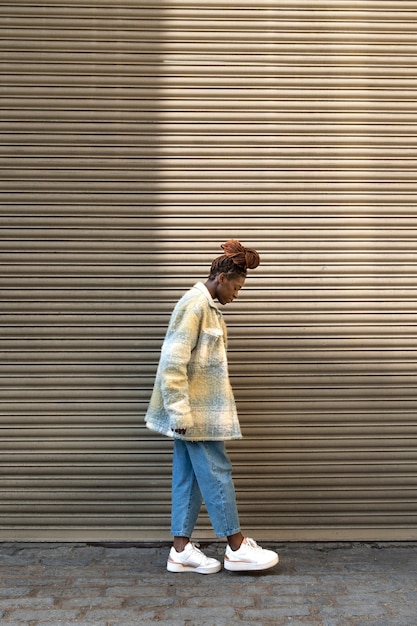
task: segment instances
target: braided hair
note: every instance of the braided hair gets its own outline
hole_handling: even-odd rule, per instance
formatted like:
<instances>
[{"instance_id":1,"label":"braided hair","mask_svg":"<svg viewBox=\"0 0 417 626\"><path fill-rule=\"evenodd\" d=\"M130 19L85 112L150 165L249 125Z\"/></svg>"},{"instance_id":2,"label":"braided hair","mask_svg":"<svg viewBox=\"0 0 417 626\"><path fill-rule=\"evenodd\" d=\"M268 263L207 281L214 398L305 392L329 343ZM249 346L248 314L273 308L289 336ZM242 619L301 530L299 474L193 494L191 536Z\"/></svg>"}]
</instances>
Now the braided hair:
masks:
<instances>
[{"instance_id":1,"label":"braided hair","mask_svg":"<svg viewBox=\"0 0 417 626\"><path fill-rule=\"evenodd\" d=\"M245 248L238 240L230 239L220 246L224 249L224 254L214 259L210 270L209 279L213 279L220 273L226 274L228 279L241 275L246 276L248 269L255 269L260 264L260 258L258 252L252 248Z\"/></svg>"}]
</instances>

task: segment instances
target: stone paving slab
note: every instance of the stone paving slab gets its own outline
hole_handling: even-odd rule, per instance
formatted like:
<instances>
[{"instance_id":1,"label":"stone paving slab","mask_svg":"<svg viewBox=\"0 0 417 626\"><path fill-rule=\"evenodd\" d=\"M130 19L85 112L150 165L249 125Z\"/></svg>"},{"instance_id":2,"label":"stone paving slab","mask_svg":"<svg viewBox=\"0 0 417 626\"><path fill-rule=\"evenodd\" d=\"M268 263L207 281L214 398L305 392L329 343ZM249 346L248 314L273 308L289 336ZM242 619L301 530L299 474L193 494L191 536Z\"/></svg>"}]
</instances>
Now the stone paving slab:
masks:
<instances>
[{"instance_id":1,"label":"stone paving slab","mask_svg":"<svg viewBox=\"0 0 417 626\"><path fill-rule=\"evenodd\" d=\"M261 543L280 552L280 565L263 573L233 573L223 570L215 575L175 574L166 572L167 544L12 543L0 543L0 622L2 626L62 626L78 624L84 626L151 626L230 626L234 624L245 626L417 626L417 542L383 543ZM215 542L201 544L206 553L222 560L225 544Z\"/></svg>"}]
</instances>

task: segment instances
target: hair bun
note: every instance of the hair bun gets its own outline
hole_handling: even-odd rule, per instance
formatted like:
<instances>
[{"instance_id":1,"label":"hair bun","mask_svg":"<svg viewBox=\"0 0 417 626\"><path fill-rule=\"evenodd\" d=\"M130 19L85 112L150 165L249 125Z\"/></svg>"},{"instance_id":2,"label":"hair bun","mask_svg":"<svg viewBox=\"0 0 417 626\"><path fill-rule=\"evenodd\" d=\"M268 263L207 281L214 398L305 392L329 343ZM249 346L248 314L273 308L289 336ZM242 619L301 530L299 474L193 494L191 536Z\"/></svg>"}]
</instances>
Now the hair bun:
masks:
<instances>
[{"instance_id":1,"label":"hair bun","mask_svg":"<svg viewBox=\"0 0 417 626\"><path fill-rule=\"evenodd\" d=\"M251 248L246 248L237 240L231 239L221 245L226 256L232 259L235 264L246 270L246 268L255 269L260 264L260 258L258 252Z\"/></svg>"}]
</instances>

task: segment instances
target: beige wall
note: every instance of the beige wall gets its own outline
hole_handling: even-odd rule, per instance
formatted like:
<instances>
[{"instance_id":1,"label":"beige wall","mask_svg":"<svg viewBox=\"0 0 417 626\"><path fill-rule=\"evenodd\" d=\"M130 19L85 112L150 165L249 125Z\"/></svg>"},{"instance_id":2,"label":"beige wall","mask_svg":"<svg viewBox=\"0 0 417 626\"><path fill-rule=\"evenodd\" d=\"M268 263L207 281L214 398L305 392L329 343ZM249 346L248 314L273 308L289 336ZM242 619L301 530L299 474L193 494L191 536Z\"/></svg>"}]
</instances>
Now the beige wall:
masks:
<instances>
[{"instance_id":1,"label":"beige wall","mask_svg":"<svg viewBox=\"0 0 417 626\"><path fill-rule=\"evenodd\" d=\"M0 2L1 50L2 143L0 148L1 210L0 470L1 474L0 539L154 539L169 537L171 442L145 432L143 418L169 313L178 296L205 273L223 240L233 236L260 250L263 264L251 275L239 301L224 311L229 330L230 368L245 439L231 445L242 525L257 536L278 539L416 539L417 434L416 97L417 13L414 2L324 0L318 4L297 0L147 2L132 0L54 3ZM198 535L213 536L203 515Z\"/></svg>"}]
</instances>

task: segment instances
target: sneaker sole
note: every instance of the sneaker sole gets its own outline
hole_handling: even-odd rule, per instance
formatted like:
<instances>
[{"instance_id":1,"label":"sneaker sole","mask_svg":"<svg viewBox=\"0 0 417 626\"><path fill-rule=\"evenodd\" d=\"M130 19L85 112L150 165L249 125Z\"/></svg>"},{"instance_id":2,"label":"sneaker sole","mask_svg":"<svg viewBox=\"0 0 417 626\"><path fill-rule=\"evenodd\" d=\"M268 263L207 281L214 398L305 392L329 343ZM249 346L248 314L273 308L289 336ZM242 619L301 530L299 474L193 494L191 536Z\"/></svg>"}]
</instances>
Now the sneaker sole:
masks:
<instances>
[{"instance_id":1,"label":"sneaker sole","mask_svg":"<svg viewBox=\"0 0 417 626\"><path fill-rule=\"evenodd\" d=\"M272 559L266 563L258 564L260 563L252 563L248 562L236 561L225 559L224 562L224 568L229 571L260 571L272 568L273 567L278 564L279 560L278 554Z\"/></svg>"},{"instance_id":2,"label":"sneaker sole","mask_svg":"<svg viewBox=\"0 0 417 626\"><path fill-rule=\"evenodd\" d=\"M187 566L179 563L167 562L167 571L175 573L185 573L190 572L188 573L211 574L216 573L220 571L222 566L220 562L216 565L209 567L197 567Z\"/></svg>"}]
</instances>

